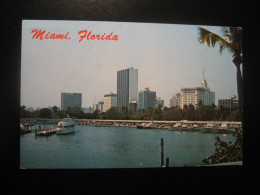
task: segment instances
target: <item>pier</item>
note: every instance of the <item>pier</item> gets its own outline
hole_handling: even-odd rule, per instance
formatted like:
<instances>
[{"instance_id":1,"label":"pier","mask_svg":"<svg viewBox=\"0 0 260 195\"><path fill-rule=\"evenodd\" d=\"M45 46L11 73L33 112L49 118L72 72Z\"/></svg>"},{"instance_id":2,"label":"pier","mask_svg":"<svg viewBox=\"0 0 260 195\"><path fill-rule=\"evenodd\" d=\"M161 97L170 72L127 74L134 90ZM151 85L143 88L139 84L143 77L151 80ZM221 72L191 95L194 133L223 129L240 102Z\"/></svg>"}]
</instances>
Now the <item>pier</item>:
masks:
<instances>
[{"instance_id":1,"label":"pier","mask_svg":"<svg viewBox=\"0 0 260 195\"><path fill-rule=\"evenodd\" d=\"M57 128L58 127L43 127L42 130L40 125L38 129L35 128L35 136L46 136L54 134L58 131Z\"/></svg>"}]
</instances>

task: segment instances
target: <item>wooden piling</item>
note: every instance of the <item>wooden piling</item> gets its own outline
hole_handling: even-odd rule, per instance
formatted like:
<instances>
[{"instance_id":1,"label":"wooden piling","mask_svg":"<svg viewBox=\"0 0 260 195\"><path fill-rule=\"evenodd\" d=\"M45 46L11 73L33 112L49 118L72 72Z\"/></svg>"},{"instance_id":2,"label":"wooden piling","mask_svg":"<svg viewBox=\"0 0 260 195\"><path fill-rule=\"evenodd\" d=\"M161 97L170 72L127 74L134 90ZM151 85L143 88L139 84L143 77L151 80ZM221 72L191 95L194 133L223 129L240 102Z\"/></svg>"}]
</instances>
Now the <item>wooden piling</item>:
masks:
<instances>
[{"instance_id":1,"label":"wooden piling","mask_svg":"<svg viewBox=\"0 0 260 195\"><path fill-rule=\"evenodd\" d=\"M163 138L161 138L161 165L163 168L164 164L164 147L163 149L164 145Z\"/></svg>"},{"instance_id":2,"label":"wooden piling","mask_svg":"<svg viewBox=\"0 0 260 195\"><path fill-rule=\"evenodd\" d=\"M169 167L169 158L167 156L166 161L166 167Z\"/></svg>"}]
</instances>

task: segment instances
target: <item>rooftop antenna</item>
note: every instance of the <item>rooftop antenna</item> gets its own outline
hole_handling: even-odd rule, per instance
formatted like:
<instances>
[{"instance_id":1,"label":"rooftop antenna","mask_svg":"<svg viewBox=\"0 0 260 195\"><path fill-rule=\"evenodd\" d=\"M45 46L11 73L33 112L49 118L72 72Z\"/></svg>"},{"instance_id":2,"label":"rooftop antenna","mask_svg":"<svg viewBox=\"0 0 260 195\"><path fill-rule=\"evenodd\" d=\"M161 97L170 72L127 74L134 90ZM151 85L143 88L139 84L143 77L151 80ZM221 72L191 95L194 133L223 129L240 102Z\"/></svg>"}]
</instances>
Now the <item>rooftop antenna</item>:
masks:
<instances>
[{"instance_id":1,"label":"rooftop antenna","mask_svg":"<svg viewBox=\"0 0 260 195\"><path fill-rule=\"evenodd\" d=\"M203 81L204 79L204 65L203 67Z\"/></svg>"}]
</instances>

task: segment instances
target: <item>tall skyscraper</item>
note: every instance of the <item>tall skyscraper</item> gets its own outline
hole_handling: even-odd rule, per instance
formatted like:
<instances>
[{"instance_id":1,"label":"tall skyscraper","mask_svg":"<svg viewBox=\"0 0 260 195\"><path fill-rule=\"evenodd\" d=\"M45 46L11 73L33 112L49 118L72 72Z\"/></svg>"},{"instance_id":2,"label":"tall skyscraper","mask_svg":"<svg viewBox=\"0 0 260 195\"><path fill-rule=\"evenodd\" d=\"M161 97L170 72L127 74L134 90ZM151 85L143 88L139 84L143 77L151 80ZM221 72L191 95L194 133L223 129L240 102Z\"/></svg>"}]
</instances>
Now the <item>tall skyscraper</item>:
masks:
<instances>
[{"instance_id":1,"label":"tall skyscraper","mask_svg":"<svg viewBox=\"0 0 260 195\"><path fill-rule=\"evenodd\" d=\"M149 109L147 108L152 107L154 110L156 106L156 92L152 91L149 90L149 88L145 88L145 90L139 92L139 96L138 109Z\"/></svg>"},{"instance_id":2,"label":"tall skyscraper","mask_svg":"<svg viewBox=\"0 0 260 195\"><path fill-rule=\"evenodd\" d=\"M61 110L66 110L69 108L67 107L79 106L81 109L82 105L82 94L80 93L61 93Z\"/></svg>"},{"instance_id":3,"label":"tall skyscraper","mask_svg":"<svg viewBox=\"0 0 260 195\"><path fill-rule=\"evenodd\" d=\"M121 108L124 106L125 107L129 107L129 103L136 101L137 101L138 87L138 70L131 67L131 68L126 69L118 71L117 72L117 106Z\"/></svg>"}]
</instances>

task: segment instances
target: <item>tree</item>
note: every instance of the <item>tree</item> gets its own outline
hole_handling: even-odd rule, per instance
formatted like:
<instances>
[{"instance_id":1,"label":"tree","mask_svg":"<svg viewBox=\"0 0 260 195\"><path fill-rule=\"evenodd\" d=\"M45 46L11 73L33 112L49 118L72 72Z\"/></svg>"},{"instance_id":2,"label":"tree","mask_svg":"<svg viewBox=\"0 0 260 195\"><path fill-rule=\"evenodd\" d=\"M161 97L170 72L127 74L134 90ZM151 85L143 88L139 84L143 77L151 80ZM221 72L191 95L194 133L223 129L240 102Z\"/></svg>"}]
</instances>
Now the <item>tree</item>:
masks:
<instances>
[{"instance_id":1,"label":"tree","mask_svg":"<svg viewBox=\"0 0 260 195\"><path fill-rule=\"evenodd\" d=\"M71 117L80 118L84 118L84 113L81 109L80 106L73 106L72 108L71 106L71 110L70 114L71 112Z\"/></svg>"},{"instance_id":2,"label":"tree","mask_svg":"<svg viewBox=\"0 0 260 195\"><path fill-rule=\"evenodd\" d=\"M52 113L50 109L46 108L41 108L43 109L40 109L38 116L41 118L52 118Z\"/></svg>"},{"instance_id":3,"label":"tree","mask_svg":"<svg viewBox=\"0 0 260 195\"><path fill-rule=\"evenodd\" d=\"M103 118L106 119L119 119L121 118L121 114L119 109L116 107L111 107L110 109L105 112Z\"/></svg>"},{"instance_id":4,"label":"tree","mask_svg":"<svg viewBox=\"0 0 260 195\"><path fill-rule=\"evenodd\" d=\"M24 105L22 106L20 106L20 117L23 118L29 118L31 116L30 112L26 110L26 106Z\"/></svg>"},{"instance_id":5,"label":"tree","mask_svg":"<svg viewBox=\"0 0 260 195\"><path fill-rule=\"evenodd\" d=\"M53 106L52 109L53 113L56 114L58 110L57 106Z\"/></svg>"},{"instance_id":6,"label":"tree","mask_svg":"<svg viewBox=\"0 0 260 195\"><path fill-rule=\"evenodd\" d=\"M230 162L241 161L243 158L243 131L241 130L237 130L237 132L233 135L236 137L236 141L234 142L233 143L229 141L228 143L223 141L217 136L215 138L216 142L215 143L215 151L213 155L211 156L209 156L202 160L203 163L206 164L214 164Z\"/></svg>"},{"instance_id":7,"label":"tree","mask_svg":"<svg viewBox=\"0 0 260 195\"><path fill-rule=\"evenodd\" d=\"M228 50L232 55L233 53L233 63L235 64L237 72L236 74L237 78L237 88L239 100L239 107L242 112L243 98L243 92L242 83L243 81L241 71L241 66L243 61L242 58L242 27L222 27L222 35L224 38L203 28L199 28L199 35L198 39L201 44L207 44L207 46L211 47L215 47L215 46L218 42L220 51L219 49L220 55L225 49Z\"/></svg>"},{"instance_id":8,"label":"tree","mask_svg":"<svg viewBox=\"0 0 260 195\"><path fill-rule=\"evenodd\" d=\"M163 119L163 115L162 106L160 103L155 110L154 113L156 121L157 120L162 120Z\"/></svg>"}]
</instances>

